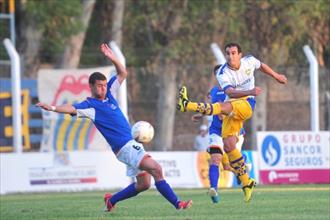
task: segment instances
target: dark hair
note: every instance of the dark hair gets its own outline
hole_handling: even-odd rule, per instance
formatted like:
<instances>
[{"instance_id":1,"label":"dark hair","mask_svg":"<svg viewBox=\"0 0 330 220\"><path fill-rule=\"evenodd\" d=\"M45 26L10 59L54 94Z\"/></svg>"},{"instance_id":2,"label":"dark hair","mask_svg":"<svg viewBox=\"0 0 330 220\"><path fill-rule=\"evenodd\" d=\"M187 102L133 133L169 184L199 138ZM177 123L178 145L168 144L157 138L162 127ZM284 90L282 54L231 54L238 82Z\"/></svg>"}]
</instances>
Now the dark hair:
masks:
<instances>
[{"instance_id":1,"label":"dark hair","mask_svg":"<svg viewBox=\"0 0 330 220\"><path fill-rule=\"evenodd\" d=\"M103 74L99 72L96 72L92 73L89 77L89 84L94 85L96 80L106 80L105 74L104 76Z\"/></svg>"},{"instance_id":2,"label":"dark hair","mask_svg":"<svg viewBox=\"0 0 330 220\"><path fill-rule=\"evenodd\" d=\"M219 68L221 68L222 64L218 64L214 67L213 72L213 74L216 75Z\"/></svg>"},{"instance_id":3,"label":"dark hair","mask_svg":"<svg viewBox=\"0 0 330 220\"><path fill-rule=\"evenodd\" d=\"M238 51L238 53L241 53L242 52L241 47L238 43L231 42L231 43L226 44L225 47L225 52L226 50L226 49L232 47L236 47Z\"/></svg>"}]
</instances>

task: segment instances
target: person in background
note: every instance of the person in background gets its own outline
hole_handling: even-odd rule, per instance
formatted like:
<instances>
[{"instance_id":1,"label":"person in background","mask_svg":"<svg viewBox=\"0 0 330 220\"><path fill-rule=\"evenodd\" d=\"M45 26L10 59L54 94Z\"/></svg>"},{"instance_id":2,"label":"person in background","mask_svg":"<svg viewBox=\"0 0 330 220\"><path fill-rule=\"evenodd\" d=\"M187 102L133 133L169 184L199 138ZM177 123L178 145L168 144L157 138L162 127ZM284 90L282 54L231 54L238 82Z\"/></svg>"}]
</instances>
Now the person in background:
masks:
<instances>
[{"instance_id":1,"label":"person in background","mask_svg":"<svg viewBox=\"0 0 330 220\"><path fill-rule=\"evenodd\" d=\"M207 125L204 125L204 124L200 126L198 135L195 137L194 146L195 150L200 151L206 151L206 150L208 146L209 140L208 129Z\"/></svg>"}]
</instances>

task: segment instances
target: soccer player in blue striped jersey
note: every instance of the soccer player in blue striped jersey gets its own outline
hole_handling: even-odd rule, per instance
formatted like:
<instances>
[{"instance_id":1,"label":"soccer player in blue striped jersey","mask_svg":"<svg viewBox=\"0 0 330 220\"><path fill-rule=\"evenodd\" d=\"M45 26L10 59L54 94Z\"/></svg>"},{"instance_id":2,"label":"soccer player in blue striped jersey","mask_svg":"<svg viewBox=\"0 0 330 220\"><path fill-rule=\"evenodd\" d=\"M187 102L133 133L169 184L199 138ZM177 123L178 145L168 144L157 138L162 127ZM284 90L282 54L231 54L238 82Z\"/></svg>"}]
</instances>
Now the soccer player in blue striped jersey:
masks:
<instances>
[{"instance_id":1,"label":"soccer player in blue striped jersey","mask_svg":"<svg viewBox=\"0 0 330 220\"><path fill-rule=\"evenodd\" d=\"M221 67L217 73L217 79L220 85L228 96L228 99L223 103L217 103L213 104L207 103L199 103L189 101L186 87L182 87L180 90L179 95L178 109L183 112L188 111L199 112L208 115L214 115L223 114L224 116L222 127L222 134L224 145L224 149L228 156L231 166L235 168L235 172L243 185L242 189L244 194L244 201L248 203L251 199L253 190L256 184L255 180L249 177L243 157L240 151L235 147L238 140L238 135L245 121L252 117L256 101L254 97L261 93L261 88L255 86L254 72L257 68L262 72L272 77L280 83L283 84L287 84L287 79L285 75L277 73L266 64L261 62L253 56L246 56L242 58L242 53L240 45L236 43L230 43L225 46L225 54L227 62Z\"/></svg>"},{"instance_id":2,"label":"soccer player in blue striped jersey","mask_svg":"<svg viewBox=\"0 0 330 220\"><path fill-rule=\"evenodd\" d=\"M77 104L67 104L59 106L53 106L43 103L36 104L44 110L74 115L78 117L86 117L92 120L96 127L104 137L111 147L118 160L127 165L127 176L136 177L136 182L132 183L122 190L112 195L109 193L104 195L104 200L106 207L106 211L111 211L117 202L136 196L137 194L150 188L151 180L151 175L154 179L156 188L160 193L164 197L177 209L186 209L192 206L192 200L185 201L181 201L164 178L161 166L149 155L146 153L142 144L135 141L131 134L131 127L118 105L115 96L118 89L127 76L126 68L121 64L107 44L102 44L100 48L103 53L114 65L118 74L114 76L107 82L106 78L102 73L96 72L92 73L89 78L89 84L91 91L92 97L88 97L85 101Z\"/></svg>"}]
</instances>

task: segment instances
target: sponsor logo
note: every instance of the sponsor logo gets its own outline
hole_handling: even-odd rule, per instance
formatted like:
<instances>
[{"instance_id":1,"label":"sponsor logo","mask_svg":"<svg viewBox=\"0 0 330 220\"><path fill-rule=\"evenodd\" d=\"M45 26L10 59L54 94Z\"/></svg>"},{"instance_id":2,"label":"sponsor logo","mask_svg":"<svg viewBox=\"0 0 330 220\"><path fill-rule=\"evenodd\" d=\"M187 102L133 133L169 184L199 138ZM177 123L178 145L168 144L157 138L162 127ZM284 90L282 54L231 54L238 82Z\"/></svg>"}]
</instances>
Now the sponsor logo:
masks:
<instances>
[{"instance_id":1,"label":"sponsor logo","mask_svg":"<svg viewBox=\"0 0 330 220\"><path fill-rule=\"evenodd\" d=\"M250 69L246 69L245 73L248 75L250 75L252 72L252 70Z\"/></svg>"},{"instance_id":2,"label":"sponsor logo","mask_svg":"<svg viewBox=\"0 0 330 220\"><path fill-rule=\"evenodd\" d=\"M270 166L275 166L279 161L281 157L281 150L280 145L278 141L274 136L270 135L264 139L264 140L262 144L262 157L266 164L267 164Z\"/></svg>"},{"instance_id":3,"label":"sponsor logo","mask_svg":"<svg viewBox=\"0 0 330 220\"><path fill-rule=\"evenodd\" d=\"M73 165L68 153L55 153L53 160L53 165L48 167L30 167L29 172L30 186L41 185L48 185L61 184L65 185L72 184L93 184L97 183L96 168L95 166L81 166Z\"/></svg>"}]
</instances>

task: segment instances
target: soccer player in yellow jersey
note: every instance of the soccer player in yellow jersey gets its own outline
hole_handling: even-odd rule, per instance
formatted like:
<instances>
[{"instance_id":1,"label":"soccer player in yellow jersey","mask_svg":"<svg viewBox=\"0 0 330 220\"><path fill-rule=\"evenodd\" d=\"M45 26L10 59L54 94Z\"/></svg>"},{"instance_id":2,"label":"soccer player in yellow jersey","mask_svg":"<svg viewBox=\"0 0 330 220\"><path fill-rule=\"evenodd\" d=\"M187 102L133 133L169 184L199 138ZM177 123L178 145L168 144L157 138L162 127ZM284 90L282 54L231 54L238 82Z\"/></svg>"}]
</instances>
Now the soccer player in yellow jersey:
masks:
<instances>
[{"instance_id":1,"label":"soccer player in yellow jersey","mask_svg":"<svg viewBox=\"0 0 330 220\"><path fill-rule=\"evenodd\" d=\"M272 77L282 84L287 84L287 78L283 75L276 72L266 64L261 62L252 56L246 56L242 58L242 53L240 45L236 43L230 43L225 46L225 54L227 63L221 66L218 71L216 76L220 85L228 96L224 103L216 103L212 104L208 103L203 103L191 102L188 98L186 86L181 88L179 94L178 110L183 112L188 111L199 112L208 115L214 115L223 114L222 135L224 145L224 149L228 156L231 165L234 169L243 186L244 198L244 202L249 202L251 198L253 190L256 184L255 180L249 177L243 157L240 151L235 147L238 140L238 136L244 121L252 117L253 112L256 102L254 98L262 92L261 88L255 86L254 70L258 69L262 72Z\"/></svg>"}]
</instances>

